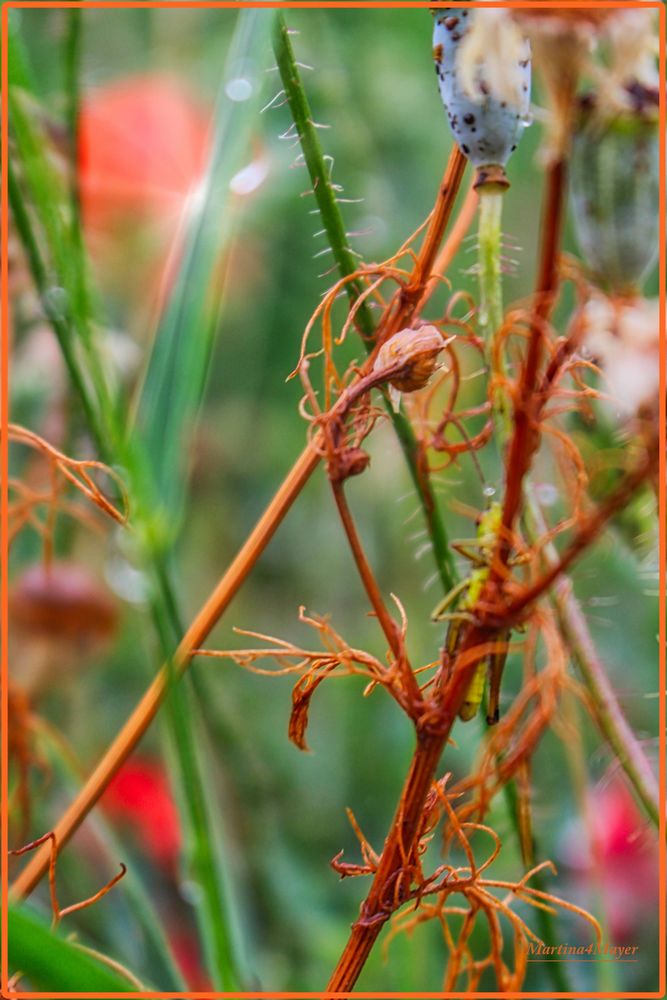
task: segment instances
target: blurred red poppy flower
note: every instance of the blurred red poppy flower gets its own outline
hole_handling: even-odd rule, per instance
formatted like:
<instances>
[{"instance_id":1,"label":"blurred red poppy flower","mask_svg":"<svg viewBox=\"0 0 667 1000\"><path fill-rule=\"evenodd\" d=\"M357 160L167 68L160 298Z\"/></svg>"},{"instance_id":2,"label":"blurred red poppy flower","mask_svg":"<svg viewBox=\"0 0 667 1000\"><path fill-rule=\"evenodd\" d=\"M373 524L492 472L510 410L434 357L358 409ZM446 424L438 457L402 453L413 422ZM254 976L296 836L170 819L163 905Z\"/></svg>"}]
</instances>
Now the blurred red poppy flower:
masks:
<instances>
[{"instance_id":1,"label":"blurred red poppy flower","mask_svg":"<svg viewBox=\"0 0 667 1000\"><path fill-rule=\"evenodd\" d=\"M177 78L163 75L139 75L119 79L90 92L82 103L79 125L79 177L84 225L90 234L108 234L124 223L177 217L185 199L200 180L205 166L209 140L209 116Z\"/></svg>"},{"instance_id":2,"label":"blurred red poppy flower","mask_svg":"<svg viewBox=\"0 0 667 1000\"><path fill-rule=\"evenodd\" d=\"M200 948L197 936L193 929L186 927L181 923L168 926L168 938L170 948L187 983L192 990L206 992L213 991L214 987L203 967Z\"/></svg>"},{"instance_id":3,"label":"blurred red poppy flower","mask_svg":"<svg viewBox=\"0 0 667 1000\"><path fill-rule=\"evenodd\" d=\"M151 759L138 757L127 762L109 784L102 801L105 809L110 817L132 829L148 855L160 866L173 870L177 863L181 845L181 830L177 811L165 771L159 763Z\"/></svg>"},{"instance_id":4,"label":"blurred red poppy flower","mask_svg":"<svg viewBox=\"0 0 667 1000\"><path fill-rule=\"evenodd\" d=\"M597 788L592 792L590 818L590 843L582 820L570 827L566 832L562 846L562 853L569 867L579 874L601 878L607 909L608 926L613 941L631 942L646 922L651 920L647 913L657 914L657 895L658 845L654 832L641 814L630 792L621 780L614 780L605 786Z\"/></svg>"}]
</instances>

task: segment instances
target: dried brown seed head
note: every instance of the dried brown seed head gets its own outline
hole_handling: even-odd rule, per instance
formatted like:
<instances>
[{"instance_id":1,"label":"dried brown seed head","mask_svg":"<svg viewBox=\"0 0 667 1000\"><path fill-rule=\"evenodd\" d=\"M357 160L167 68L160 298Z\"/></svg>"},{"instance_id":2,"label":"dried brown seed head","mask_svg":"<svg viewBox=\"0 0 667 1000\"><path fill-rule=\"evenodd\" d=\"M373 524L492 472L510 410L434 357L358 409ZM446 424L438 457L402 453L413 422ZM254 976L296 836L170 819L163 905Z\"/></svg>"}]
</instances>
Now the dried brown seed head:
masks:
<instances>
[{"instance_id":1,"label":"dried brown seed head","mask_svg":"<svg viewBox=\"0 0 667 1000\"><path fill-rule=\"evenodd\" d=\"M439 330L432 325L426 325L417 329L407 328L397 333L386 341L379 350L374 366L374 371L378 372L387 369L395 369L400 366L395 374L389 375L387 380L392 387L400 392L412 392L424 387L436 369L438 357L445 345L445 340Z\"/></svg>"},{"instance_id":2,"label":"dried brown seed head","mask_svg":"<svg viewBox=\"0 0 667 1000\"><path fill-rule=\"evenodd\" d=\"M56 562L48 566L40 564L29 567L11 587L8 597L10 618L14 629L32 637L75 641L79 646L90 648L104 642L114 634L118 615L116 605L107 591L84 568L65 562Z\"/></svg>"},{"instance_id":3,"label":"dried brown seed head","mask_svg":"<svg viewBox=\"0 0 667 1000\"><path fill-rule=\"evenodd\" d=\"M362 474L370 464L370 455L361 448L356 447L347 449L340 458L338 464L338 472L340 480Z\"/></svg>"}]
</instances>

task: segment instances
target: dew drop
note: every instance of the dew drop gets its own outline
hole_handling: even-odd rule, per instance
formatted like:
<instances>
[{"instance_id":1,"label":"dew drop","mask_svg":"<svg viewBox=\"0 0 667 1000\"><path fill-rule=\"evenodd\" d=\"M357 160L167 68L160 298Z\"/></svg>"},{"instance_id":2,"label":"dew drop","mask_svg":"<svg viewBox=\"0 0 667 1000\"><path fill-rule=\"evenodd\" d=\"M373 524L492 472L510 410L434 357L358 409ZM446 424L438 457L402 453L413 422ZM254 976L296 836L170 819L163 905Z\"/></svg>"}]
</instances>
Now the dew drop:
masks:
<instances>
[{"instance_id":1,"label":"dew drop","mask_svg":"<svg viewBox=\"0 0 667 1000\"><path fill-rule=\"evenodd\" d=\"M558 501L558 489L551 483L543 482L535 485L534 490L536 498L542 506L547 507L553 506Z\"/></svg>"},{"instance_id":2,"label":"dew drop","mask_svg":"<svg viewBox=\"0 0 667 1000\"><path fill-rule=\"evenodd\" d=\"M150 590L148 581L144 573L134 567L118 553L109 558L105 567L105 578L111 589L122 599L132 604L144 604L148 599Z\"/></svg>"},{"instance_id":3,"label":"dew drop","mask_svg":"<svg viewBox=\"0 0 667 1000\"><path fill-rule=\"evenodd\" d=\"M488 484L483 487L482 492L484 496L488 498L492 498L496 493L496 488L493 486Z\"/></svg>"},{"instance_id":4,"label":"dew drop","mask_svg":"<svg viewBox=\"0 0 667 1000\"><path fill-rule=\"evenodd\" d=\"M238 195L249 195L259 188L268 175L269 167L267 159L261 158L257 158L243 168L234 175L231 180L229 186L231 192Z\"/></svg>"},{"instance_id":5,"label":"dew drop","mask_svg":"<svg viewBox=\"0 0 667 1000\"><path fill-rule=\"evenodd\" d=\"M227 84L225 90L228 97L233 101L240 102L248 100L253 95L253 85L246 77L237 77L230 80Z\"/></svg>"},{"instance_id":6,"label":"dew drop","mask_svg":"<svg viewBox=\"0 0 667 1000\"><path fill-rule=\"evenodd\" d=\"M201 885L193 880L186 879L180 882L179 888L181 897L188 903L194 906L198 904L201 900L203 895L203 891Z\"/></svg>"}]
</instances>

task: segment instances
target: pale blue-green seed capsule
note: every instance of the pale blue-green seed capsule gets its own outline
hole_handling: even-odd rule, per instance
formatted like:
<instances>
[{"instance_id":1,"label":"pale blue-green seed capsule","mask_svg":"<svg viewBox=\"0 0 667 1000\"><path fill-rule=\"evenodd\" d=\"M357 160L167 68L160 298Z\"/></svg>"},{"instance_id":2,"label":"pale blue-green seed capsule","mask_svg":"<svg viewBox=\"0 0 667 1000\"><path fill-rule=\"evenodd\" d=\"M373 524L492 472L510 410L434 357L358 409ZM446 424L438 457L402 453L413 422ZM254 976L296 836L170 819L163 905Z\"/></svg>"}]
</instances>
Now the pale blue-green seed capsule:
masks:
<instances>
[{"instance_id":1,"label":"pale blue-green seed capsule","mask_svg":"<svg viewBox=\"0 0 667 1000\"><path fill-rule=\"evenodd\" d=\"M658 93L635 85L630 92L636 107L606 120L596 110L595 101L589 97L582 101L574 132L571 162L571 196L575 231L581 251L595 279L608 291L619 294L633 294L640 290L643 281L656 262L659 250L659 130Z\"/></svg>"},{"instance_id":2,"label":"pale blue-green seed capsule","mask_svg":"<svg viewBox=\"0 0 667 1000\"><path fill-rule=\"evenodd\" d=\"M463 88L459 58L462 43L472 28L477 11L450 8L436 12L433 39L433 53L441 96L455 140L463 153L477 169L491 166L504 167L516 147L529 119L530 101L531 65L528 44L523 45L520 54L508 53L508 59L516 59L516 65L507 67L516 81L516 100L504 99L494 91L493 79L487 78L489 70L482 60L475 70L475 93L471 95Z\"/></svg>"}]
</instances>

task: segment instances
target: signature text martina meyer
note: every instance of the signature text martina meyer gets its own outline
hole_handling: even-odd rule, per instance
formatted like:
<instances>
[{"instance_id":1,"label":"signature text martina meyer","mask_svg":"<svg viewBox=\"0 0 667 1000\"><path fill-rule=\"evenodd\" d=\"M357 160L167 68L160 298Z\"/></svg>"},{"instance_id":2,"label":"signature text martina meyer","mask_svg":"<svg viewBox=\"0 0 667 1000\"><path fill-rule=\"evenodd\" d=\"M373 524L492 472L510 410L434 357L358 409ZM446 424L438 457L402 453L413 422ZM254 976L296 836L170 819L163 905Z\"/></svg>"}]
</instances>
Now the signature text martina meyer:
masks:
<instances>
[{"instance_id":1,"label":"signature text martina meyer","mask_svg":"<svg viewBox=\"0 0 667 1000\"><path fill-rule=\"evenodd\" d=\"M619 961L624 960L628 961L636 960L636 956L639 951L639 945L612 945L608 943L592 943L585 945L573 945L564 943L557 945L545 945L541 943L530 942L528 948L529 960L538 961L542 959L558 958L565 959L588 958L604 958Z\"/></svg>"}]
</instances>

